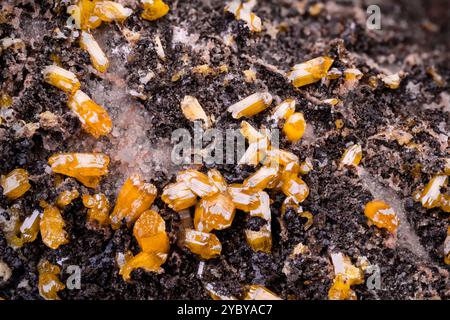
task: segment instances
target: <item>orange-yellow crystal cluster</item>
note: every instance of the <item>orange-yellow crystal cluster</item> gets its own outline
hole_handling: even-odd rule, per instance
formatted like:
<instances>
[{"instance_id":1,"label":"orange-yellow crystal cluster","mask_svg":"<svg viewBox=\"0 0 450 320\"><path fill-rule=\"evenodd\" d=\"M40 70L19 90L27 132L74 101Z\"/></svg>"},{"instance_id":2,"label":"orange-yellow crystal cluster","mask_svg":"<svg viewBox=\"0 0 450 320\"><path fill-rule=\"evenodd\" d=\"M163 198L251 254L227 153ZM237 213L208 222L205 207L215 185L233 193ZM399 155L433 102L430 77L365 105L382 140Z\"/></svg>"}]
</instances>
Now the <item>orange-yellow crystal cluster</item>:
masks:
<instances>
[{"instance_id":1,"label":"orange-yellow crystal cluster","mask_svg":"<svg viewBox=\"0 0 450 320\"><path fill-rule=\"evenodd\" d=\"M105 73L109 67L110 63L106 55L98 43L95 39L90 33L85 31L81 31L80 39L79 42L80 48L87 52L89 54L90 60L95 69L101 73Z\"/></svg>"},{"instance_id":2,"label":"orange-yellow crystal cluster","mask_svg":"<svg viewBox=\"0 0 450 320\"><path fill-rule=\"evenodd\" d=\"M109 157L100 153L66 153L64 154L55 154L49 158L48 163L51 167L54 173L57 173L69 176L75 178L88 188L96 188L100 181L101 177L108 173Z\"/></svg>"},{"instance_id":3,"label":"orange-yellow crystal cluster","mask_svg":"<svg viewBox=\"0 0 450 320\"><path fill-rule=\"evenodd\" d=\"M365 206L364 212L365 216L369 219L369 221L379 228L383 228L391 233L395 234L397 230L399 224L399 220L395 212L391 206L383 201L379 200L375 200L368 202Z\"/></svg>"},{"instance_id":4,"label":"orange-yellow crystal cluster","mask_svg":"<svg viewBox=\"0 0 450 320\"><path fill-rule=\"evenodd\" d=\"M170 9L168 5L161 0L141 0L143 8L143 11L141 15L142 18L147 20L152 21L156 20L164 16L168 13Z\"/></svg>"},{"instance_id":5,"label":"orange-yellow crystal cluster","mask_svg":"<svg viewBox=\"0 0 450 320\"><path fill-rule=\"evenodd\" d=\"M226 181L217 169L212 169L206 174L194 169L188 169L177 173L177 182L167 185L164 189L161 197L164 202L175 211L180 211L191 207L195 205L194 222L195 230L188 230L185 232L184 243L186 247L204 259L210 259L220 254L221 246L220 241L214 234L210 233L213 230L222 230L231 226L235 213L236 207L229 192Z\"/></svg>"},{"instance_id":6,"label":"orange-yellow crystal cluster","mask_svg":"<svg viewBox=\"0 0 450 320\"><path fill-rule=\"evenodd\" d=\"M77 3L68 7L67 11L73 19L77 28L81 29L80 42L80 47L84 50L88 52L92 63L95 69L102 73L106 71L109 66L109 61L101 48L90 32L91 30L99 27L104 22L122 22L132 14L132 10L124 7L120 3L112 1L80 0Z\"/></svg>"},{"instance_id":7,"label":"orange-yellow crystal cluster","mask_svg":"<svg viewBox=\"0 0 450 320\"><path fill-rule=\"evenodd\" d=\"M165 229L165 222L159 214L152 210L147 210L142 213L137 220L133 229L133 233L142 251L135 256L133 256L131 252L128 252L121 257L119 263L120 270L119 273L126 282L131 278L131 272L136 269L141 268L150 272L161 272L161 265L166 261L169 250L169 239Z\"/></svg>"},{"instance_id":8,"label":"orange-yellow crystal cluster","mask_svg":"<svg viewBox=\"0 0 450 320\"><path fill-rule=\"evenodd\" d=\"M187 187L195 194L201 198L205 198L217 194L219 190L206 174L205 174L193 169L189 169L182 171L177 174L177 182L184 182Z\"/></svg>"},{"instance_id":9,"label":"orange-yellow crystal cluster","mask_svg":"<svg viewBox=\"0 0 450 320\"><path fill-rule=\"evenodd\" d=\"M49 300L60 300L59 295L58 297L58 292L64 289L65 285L59 280L59 275L61 271L59 267L50 263L49 261L44 261L38 264L38 270L39 275L38 280L38 285L39 293L44 299Z\"/></svg>"},{"instance_id":10,"label":"orange-yellow crystal cluster","mask_svg":"<svg viewBox=\"0 0 450 320\"><path fill-rule=\"evenodd\" d=\"M0 181L3 189L3 193L8 199L13 200L19 198L29 190L31 186L29 182L28 172L23 169L14 169L6 175L2 175Z\"/></svg>"},{"instance_id":11,"label":"orange-yellow crystal cluster","mask_svg":"<svg viewBox=\"0 0 450 320\"><path fill-rule=\"evenodd\" d=\"M157 190L153 184L147 183L137 174L132 174L124 183L118 195L116 203L110 218L111 224L113 229L118 229L124 219L128 226L131 226L139 217L143 212L150 208L156 198Z\"/></svg>"},{"instance_id":12,"label":"orange-yellow crystal cluster","mask_svg":"<svg viewBox=\"0 0 450 320\"><path fill-rule=\"evenodd\" d=\"M227 190L236 208L243 211L248 212L250 217L258 216L264 219L265 222L258 231L252 230L245 230L247 241L252 248L256 251L263 251L269 253L271 249L271 229L270 206L270 199L263 189L270 189L283 192L287 197L291 205L296 207L296 211L302 216L309 219L304 228L308 229L312 224L313 217L311 213L307 212L303 213L299 205L309 196L309 189L307 185L299 176L299 174L308 174L312 169L312 165L309 160L302 163L301 164L298 157L290 152L272 147L267 143L265 149L259 154L250 149L246 151L246 155L250 151L252 155L257 157L257 161L253 162L247 161L239 161L248 164L256 165L259 161L263 164L257 171L246 178L242 184L232 184L228 186ZM261 133L247 122L244 121L241 124L241 134L249 141L250 146L257 141L268 139L268 132L263 130ZM286 100L276 107L270 118L277 121L284 118L288 115L296 117L295 108L295 101L291 100Z\"/></svg>"},{"instance_id":13,"label":"orange-yellow crystal cluster","mask_svg":"<svg viewBox=\"0 0 450 320\"><path fill-rule=\"evenodd\" d=\"M109 202L105 195L101 193L97 194L91 195L86 194L82 196L82 201L84 206L89 209L87 211L89 221L96 221L99 225L103 226L109 224L109 208L110 210Z\"/></svg>"},{"instance_id":14,"label":"orange-yellow crystal cluster","mask_svg":"<svg viewBox=\"0 0 450 320\"><path fill-rule=\"evenodd\" d=\"M69 97L67 103L70 110L77 116L81 123L84 130L96 138L109 134L112 128L112 122L106 110L94 102L90 97L80 90L80 83L73 73L58 66L50 65L45 68L43 72L45 81L50 84L68 93Z\"/></svg>"},{"instance_id":15,"label":"orange-yellow crystal cluster","mask_svg":"<svg viewBox=\"0 0 450 320\"><path fill-rule=\"evenodd\" d=\"M356 300L357 298L356 294L351 288L352 285L360 284L364 282L364 274L361 268L353 266L349 257L346 256L341 253L334 253L331 255L334 268L335 277L331 287L328 292L328 296L330 300Z\"/></svg>"}]
</instances>

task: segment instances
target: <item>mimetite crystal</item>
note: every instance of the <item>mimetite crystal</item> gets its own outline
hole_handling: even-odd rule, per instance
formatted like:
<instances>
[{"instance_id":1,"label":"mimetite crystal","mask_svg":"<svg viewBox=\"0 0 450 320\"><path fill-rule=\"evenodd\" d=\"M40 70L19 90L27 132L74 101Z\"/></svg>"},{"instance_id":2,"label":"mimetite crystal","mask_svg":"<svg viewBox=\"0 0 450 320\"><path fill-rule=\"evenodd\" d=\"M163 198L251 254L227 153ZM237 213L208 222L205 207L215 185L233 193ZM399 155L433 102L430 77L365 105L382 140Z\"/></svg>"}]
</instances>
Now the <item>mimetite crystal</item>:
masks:
<instances>
[{"instance_id":1,"label":"mimetite crystal","mask_svg":"<svg viewBox=\"0 0 450 320\"><path fill-rule=\"evenodd\" d=\"M166 15L169 11L170 7L161 0L141 0L143 7L144 11L141 15L142 18L151 21L156 20Z\"/></svg>"},{"instance_id":2,"label":"mimetite crystal","mask_svg":"<svg viewBox=\"0 0 450 320\"><path fill-rule=\"evenodd\" d=\"M74 93L68 101L68 107L76 114L79 119L84 130L85 130L96 138L105 135L109 134L112 128L112 122L107 111L102 107L94 102L90 97L80 90L79 90Z\"/></svg>"},{"instance_id":3,"label":"mimetite crystal","mask_svg":"<svg viewBox=\"0 0 450 320\"><path fill-rule=\"evenodd\" d=\"M53 172L69 176L75 178L87 187L96 188L100 181L101 177L108 173L109 157L100 153L67 153L65 154L55 154L49 158L48 163L52 167Z\"/></svg>"},{"instance_id":4,"label":"mimetite crystal","mask_svg":"<svg viewBox=\"0 0 450 320\"><path fill-rule=\"evenodd\" d=\"M25 169L14 169L6 175L2 175L0 179L1 185L3 189L3 195L7 197L8 199L13 200L19 198L29 190L31 186L29 182L28 173Z\"/></svg>"},{"instance_id":5,"label":"mimetite crystal","mask_svg":"<svg viewBox=\"0 0 450 320\"><path fill-rule=\"evenodd\" d=\"M49 261L44 261L38 264L38 270L39 275L38 280L38 285L39 293L44 299L49 300L59 300L58 292L64 289L65 285L60 281L58 277L61 271L59 267L50 263Z\"/></svg>"},{"instance_id":6,"label":"mimetite crystal","mask_svg":"<svg viewBox=\"0 0 450 320\"><path fill-rule=\"evenodd\" d=\"M364 214L373 224L379 228L387 229L390 233L395 233L397 229L399 224L399 220L395 212L391 206L383 201L379 200L374 200L369 202L365 205Z\"/></svg>"},{"instance_id":7,"label":"mimetite crystal","mask_svg":"<svg viewBox=\"0 0 450 320\"><path fill-rule=\"evenodd\" d=\"M194 225L197 231L209 232L212 230L221 230L230 227L234 218L235 212L235 206L230 195L226 192L222 192L209 197L201 199L196 205L194 219Z\"/></svg>"},{"instance_id":8,"label":"mimetite crystal","mask_svg":"<svg viewBox=\"0 0 450 320\"><path fill-rule=\"evenodd\" d=\"M134 174L125 181L118 195L114 209L110 217L112 228L118 229L124 219L128 226L134 223L145 210L149 209L156 197L157 193L157 189L153 184L147 183L138 175Z\"/></svg>"},{"instance_id":9,"label":"mimetite crystal","mask_svg":"<svg viewBox=\"0 0 450 320\"><path fill-rule=\"evenodd\" d=\"M204 259L210 259L218 256L221 252L222 247L220 242L216 235L210 233L198 231L191 229L186 229L184 243L187 248L193 253L198 255Z\"/></svg>"},{"instance_id":10,"label":"mimetite crystal","mask_svg":"<svg viewBox=\"0 0 450 320\"><path fill-rule=\"evenodd\" d=\"M89 209L87 211L89 221L96 221L98 224L103 226L109 224L109 208L110 210L109 202L105 195L101 193L97 194L91 195L86 194L82 196L82 201L84 206Z\"/></svg>"},{"instance_id":11,"label":"mimetite crystal","mask_svg":"<svg viewBox=\"0 0 450 320\"><path fill-rule=\"evenodd\" d=\"M333 63L333 59L329 57L324 56L322 57L318 57L296 65L292 69L288 74L288 78L292 81L294 87L300 87L314 83L319 81L326 76L329 69Z\"/></svg>"},{"instance_id":12,"label":"mimetite crystal","mask_svg":"<svg viewBox=\"0 0 450 320\"><path fill-rule=\"evenodd\" d=\"M165 222L160 215L156 212L152 210L148 210L143 212L137 220L133 228L133 234L142 250L142 251L150 253L167 253L169 250L169 239L165 229Z\"/></svg>"}]
</instances>

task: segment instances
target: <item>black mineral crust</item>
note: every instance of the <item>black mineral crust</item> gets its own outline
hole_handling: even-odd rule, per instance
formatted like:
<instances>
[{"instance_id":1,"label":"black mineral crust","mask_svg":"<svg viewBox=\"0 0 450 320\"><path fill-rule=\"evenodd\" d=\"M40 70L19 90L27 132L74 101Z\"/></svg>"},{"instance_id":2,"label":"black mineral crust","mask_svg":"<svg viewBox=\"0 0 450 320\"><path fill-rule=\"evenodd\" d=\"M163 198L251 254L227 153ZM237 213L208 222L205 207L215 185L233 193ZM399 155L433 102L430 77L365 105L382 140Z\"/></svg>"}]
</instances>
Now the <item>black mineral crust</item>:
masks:
<instances>
[{"instance_id":1,"label":"black mineral crust","mask_svg":"<svg viewBox=\"0 0 450 320\"><path fill-rule=\"evenodd\" d=\"M17 168L26 169L30 175L31 190L12 202L0 193L0 297L4 299L42 299L38 290L38 263L44 259L61 266L60 280L64 283L71 275L66 269L73 264L81 268L81 289L63 289L58 295L63 299L210 299L204 284L213 284L218 293L240 297L248 284L262 284L284 299L326 299L334 277L331 253L340 252L350 257L355 266L363 256L380 270L380 286L374 287L364 283L353 287L359 299L450 299L449 266L444 264L444 245L449 215L438 208L426 210L411 196L443 168L449 156L450 108L449 9L447 1L376 1L381 10L381 30L369 30L366 26L368 1L321 1L324 9L316 16L308 10L319 1L259 0L253 10L263 21L263 32L251 33L243 21L224 11L225 2L213 0L167 1L171 11L162 18L152 22L141 19L139 1L118 0L135 12L123 23L106 23L91 32L110 60L110 69L103 75L92 67L87 53L79 48L78 31L68 26L67 1L1 0L0 5L0 94L12 97L12 105L0 108L0 175ZM281 217L282 194L274 192L271 196L273 245L271 254L252 251L245 240L245 229L259 230L263 222L238 210L231 228L215 232L223 246L220 257L203 262L180 244L180 234L184 227L183 220L158 197L154 204L165 221L171 244L168 258L160 274L135 270L129 283L122 279L115 259L117 254L129 250L136 254L140 250L131 230L124 226L117 231L88 224L86 210L79 198L62 210L70 242L54 250L45 246L40 237L18 249L8 246L4 232L16 212L21 220L40 208L40 200L52 203L60 192L75 186L81 193L94 193L73 179L64 176L59 188L46 161L51 155L60 152L104 152L111 157L109 172L95 192L104 192L113 207L123 181L133 172L139 173L161 191L182 167L171 163L171 133L183 127L193 132L194 125L182 115L180 103L186 95L196 96L207 114L215 117L214 127L220 129L239 128L240 121L232 118L225 108L260 89L269 91L277 102L291 97L297 101L297 110L303 112L308 128L303 138L294 145L281 136L280 147L312 162L314 169L303 177L310 189L310 196L302 203L303 210L313 213L313 224L306 229L307 220L289 211ZM41 70L55 61L76 74L85 93L108 110L114 125L112 133L97 140L82 130L79 120L67 107L65 93L43 82ZM283 74L296 64L325 54L335 58L333 68L358 68L364 75L356 87L348 90L342 78L294 89ZM400 204L402 229L396 240L384 230L369 225L363 213L364 205L381 194L388 200ZM202 171L214 167L222 172L228 183L238 183L255 171L254 167L225 164L199 166ZM364 174L351 167L339 168L339 160L346 146L357 142L363 147L363 158L359 166ZM405 74L398 89L370 85L369 77L401 71ZM227 64L228 72L205 75L191 73L192 67L205 64L217 68ZM247 120L256 127L266 126L269 110ZM409 144L403 144L387 133L400 130L411 135ZM154 38L160 36L166 57L165 62L158 58ZM47 111L57 117L52 126L42 120L41 114ZM292 255L292 251L300 243L309 247L309 253ZM331 106L320 101L335 97L341 99L341 104ZM433 68L444 80L439 84L430 76L429 69ZM256 80L246 80L243 70L255 70ZM5 39L19 39L7 48ZM343 122L342 128L336 127L336 119ZM133 39L129 31L140 35Z\"/></svg>"}]
</instances>

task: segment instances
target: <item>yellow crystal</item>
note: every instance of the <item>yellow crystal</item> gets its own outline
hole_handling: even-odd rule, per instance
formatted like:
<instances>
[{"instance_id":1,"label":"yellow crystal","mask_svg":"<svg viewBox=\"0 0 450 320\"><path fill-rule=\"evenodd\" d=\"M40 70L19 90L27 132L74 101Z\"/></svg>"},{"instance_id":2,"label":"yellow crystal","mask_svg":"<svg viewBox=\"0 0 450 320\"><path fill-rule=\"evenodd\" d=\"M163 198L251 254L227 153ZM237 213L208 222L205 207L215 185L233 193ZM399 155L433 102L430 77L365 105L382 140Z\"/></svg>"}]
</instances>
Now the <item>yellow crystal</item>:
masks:
<instances>
[{"instance_id":1,"label":"yellow crystal","mask_svg":"<svg viewBox=\"0 0 450 320\"><path fill-rule=\"evenodd\" d=\"M248 212L255 209L260 205L260 201L256 194L252 192L245 190L242 184L232 184L228 186L227 190L231 198L235 208L243 211Z\"/></svg>"},{"instance_id":2,"label":"yellow crystal","mask_svg":"<svg viewBox=\"0 0 450 320\"><path fill-rule=\"evenodd\" d=\"M89 221L95 221L99 224L103 226L109 224L109 208L110 210L109 202L105 195L101 193L97 194L91 195L86 194L82 196L83 205L88 208L87 212Z\"/></svg>"},{"instance_id":3,"label":"yellow crystal","mask_svg":"<svg viewBox=\"0 0 450 320\"><path fill-rule=\"evenodd\" d=\"M93 15L97 16L103 21L107 22L111 22L115 21L122 22L128 17L132 14L132 10L124 7L119 3L111 1L96 1L95 6L93 10Z\"/></svg>"},{"instance_id":4,"label":"yellow crystal","mask_svg":"<svg viewBox=\"0 0 450 320\"><path fill-rule=\"evenodd\" d=\"M231 226L235 213L235 206L230 195L226 192L218 193L210 197L201 199L197 204L195 209L194 222L195 229L199 231L208 232L214 229L219 230L225 229Z\"/></svg>"},{"instance_id":5,"label":"yellow crystal","mask_svg":"<svg viewBox=\"0 0 450 320\"><path fill-rule=\"evenodd\" d=\"M4 176L2 175L0 180L3 191L3 195L7 197L8 199L13 200L19 198L29 190L31 186L29 182L28 173L25 169L15 169Z\"/></svg>"},{"instance_id":6,"label":"yellow crystal","mask_svg":"<svg viewBox=\"0 0 450 320\"><path fill-rule=\"evenodd\" d=\"M141 268L148 272L154 272L158 273L162 272L161 265L165 262L167 258L167 254L159 253L155 253L141 252L134 256L131 253L127 253L124 257L121 257L117 260L124 260L119 262L120 269L119 273L125 281L129 281L131 278L131 274L133 270Z\"/></svg>"},{"instance_id":7,"label":"yellow crystal","mask_svg":"<svg viewBox=\"0 0 450 320\"><path fill-rule=\"evenodd\" d=\"M298 112L294 113L288 118L283 127L283 131L289 141L294 142L300 140L304 133L306 128L306 122L302 113Z\"/></svg>"},{"instance_id":8,"label":"yellow crystal","mask_svg":"<svg viewBox=\"0 0 450 320\"><path fill-rule=\"evenodd\" d=\"M187 169L178 173L176 178L178 182L184 182L186 185L193 193L202 198L211 196L219 192L218 188L215 185L209 178L206 174L193 169Z\"/></svg>"},{"instance_id":9,"label":"yellow crystal","mask_svg":"<svg viewBox=\"0 0 450 320\"><path fill-rule=\"evenodd\" d=\"M206 128L210 126L210 120L209 118L196 98L192 96L185 96L181 102L181 108L184 115L188 120L193 121L198 120L202 120L204 124L205 129Z\"/></svg>"},{"instance_id":10,"label":"yellow crystal","mask_svg":"<svg viewBox=\"0 0 450 320\"><path fill-rule=\"evenodd\" d=\"M5 236L8 241L8 243L14 247L22 247L24 244L32 242L36 239L39 232L40 217L40 213L38 210L34 210L32 214L23 220L23 222L17 224L15 230L10 234L5 234Z\"/></svg>"},{"instance_id":11,"label":"yellow crystal","mask_svg":"<svg viewBox=\"0 0 450 320\"><path fill-rule=\"evenodd\" d=\"M99 17L93 15L94 5L95 7L95 1L87 0L79 0L76 5L72 5L67 8L67 12L71 15L75 22L75 24L78 29L87 30L96 28L100 26L102 22Z\"/></svg>"},{"instance_id":12,"label":"yellow crystal","mask_svg":"<svg viewBox=\"0 0 450 320\"><path fill-rule=\"evenodd\" d=\"M255 166L264 159L269 149L269 143L270 145L269 137L266 131L260 132L257 130L246 121L242 121L241 126L240 133L249 141L249 146L244 154L239 161L239 164L246 164Z\"/></svg>"},{"instance_id":13,"label":"yellow crystal","mask_svg":"<svg viewBox=\"0 0 450 320\"><path fill-rule=\"evenodd\" d=\"M343 101L339 100L341 99L335 98L331 98L329 99L325 99L321 101L322 103L329 104L329 105L334 106Z\"/></svg>"},{"instance_id":14,"label":"yellow crystal","mask_svg":"<svg viewBox=\"0 0 450 320\"><path fill-rule=\"evenodd\" d=\"M137 241L143 252L154 253L169 253L169 239L165 229L165 222L160 215L156 212L152 210L147 210L140 215L135 224L133 230L133 234Z\"/></svg>"},{"instance_id":15,"label":"yellow crystal","mask_svg":"<svg viewBox=\"0 0 450 320\"><path fill-rule=\"evenodd\" d=\"M227 3L225 7L225 11L233 14L237 20L241 20L245 21L247 25L251 32L258 32L262 31L262 26L261 19L253 13L251 12L256 1L248 1L232 0L231 2Z\"/></svg>"},{"instance_id":16,"label":"yellow crystal","mask_svg":"<svg viewBox=\"0 0 450 320\"><path fill-rule=\"evenodd\" d=\"M286 99L274 108L270 117L270 119L275 121L277 122L283 119L286 120L295 112L295 109L296 103L294 99Z\"/></svg>"},{"instance_id":17,"label":"yellow crystal","mask_svg":"<svg viewBox=\"0 0 450 320\"><path fill-rule=\"evenodd\" d=\"M225 192L227 189L227 183L225 179L221 173L216 169L210 169L207 174L209 178L219 190L221 192Z\"/></svg>"},{"instance_id":18,"label":"yellow crystal","mask_svg":"<svg viewBox=\"0 0 450 320\"><path fill-rule=\"evenodd\" d=\"M381 79L384 84L387 88L394 89L395 89L399 88L401 80L400 75L397 73L389 75L386 76L382 76Z\"/></svg>"},{"instance_id":19,"label":"yellow crystal","mask_svg":"<svg viewBox=\"0 0 450 320\"><path fill-rule=\"evenodd\" d=\"M357 81L361 79L363 75L363 73L359 70L355 68L349 68L344 70L344 79L347 81Z\"/></svg>"},{"instance_id":20,"label":"yellow crystal","mask_svg":"<svg viewBox=\"0 0 450 320\"><path fill-rule=\"evenodd\" d=\"M294 174L286 174L283 178L282 192L288 197L294 197L298 203L302 202L308 197L309 193L309 189L306 183L300 178Z\"/></svg>"},{"instance_id":21,"label":"yellow crystal","mask_svg":"<svg viewBox=\"0 0 450 320\"><path fill-rule=\"evenodd\" d=\"M329 291L328 296L330 300L356 300L356 295L351 288L352 285L360 284L364 282L364 275L363 271L359 268L355 267L351 262L350 258L346 256L341 253L334 253L331 255L334 268L335 278L332 286Z\"/></svg>"},{"instance_id":22,"label":"yellow crystal","mask_svg":"<svg viewBox=\"0 0 450 320\"><path fill-rule=\"evenodd\" d=\"M249 123L246 121L242 121L241 123L241 127L240 131L243 136L247 139L249 143L257 142L257 141L262 139L267 138L267 136L256 129Z\"/></svg>"},{"instance_id":23,"label":"yellow crystal","mask_svg":"<svg viewBox=\"0 0 450 320\"><path fill-rule=\"evenodd\" d=\"M272 243L271 222L270 199L269 195L265 192L262 191L257 194L260 204L256 209L250 211L249 214L252 217L259 217L265 220L266 222L258 231L247 229L245 231L246 240L250 247L255 251L261 251L267 253L271 252Z\"/></svg>"},{"instance_id":24,"label":"yellow crystal","mask_svg":"<svg viewBox=\"0 0 450 320\"><path fill-rule=\"evenodd\" d=\"M44 299L49 300L60 300L59 295L58 297L58 292L64 289L65 285L60 281L58 277L61 271L59 267L50 263L49 261L44 261L38 264L38 270L39 275L38 280L38 285L39 293Z\"/></svg>"},{"instance_id":25,"label":"yellow crystal","mask_svg":"<svg viewBox=\"0 0 450 320\"><path fill-rule=\"evenodd\" d=\"M161 198L169 207L175 211L180 211L188 208L195 205L197 202L197 197L187 186L185 182L176 182L178 183L173 183L166 186L163 191Z\"/></svg>"},{"instance_id":26,"label":"yellow crystal","mask_svg":"<svg viewBox=\"0 0 450 320\"><path fill-rule=\"evenodd\" d=\"M375 225L379 228L383 228L387 230L392 233L396 233L399 224L399 220L395 212L390 205L380 200L374 200L367 203L365 207L364 212L365 216Z\"/></svg>"},{"instance_id":27,"label":"yellow crystal","mask_svg":"<svg viewBox=\"0 0 450 320\"><path fill-rule=\"evenodd\" d=\"M273 148L268 151L267 156L264 162L264 165L268 165L273 166L280 165L283 169L287 166L292 163L296 163L299 164L299 157L294 154L288 151L281 149L280 149Z\"/></svg>"},{"instance_id":28,"label":"yellow crystal","mask_svg":"<svg viewBox=\"0 0 450 320\"><path fill-rule=\"evenodd\" d=\"M106 71L109 66L109 61L105 54L97 42L91 34L82 30L80 38L80 47L84 50L88 52L92 64L96 70L102 73L106 72Z\"/></svg>"},{"instance_id":29,"label":"yellow crystal","mask_svg":"<svg viewBox=\"0 0 450 320\"><path fill-rule=\"evenodd\" d=\"M43 72L44 81L55 87L71 94L75 93L80 87L80 83L75 74L58 66L54 65L51 65L46 67Z\"/></svg>"},{"instance_id":30,"label":"yellow crystal","mask_svg":"<svg viewBox=\"0 0 450 320\"><path fill-rule=\"evenodd\" d=\"M204 259L209 259L217 257L221 253L222 247L220 242L218 238L214 234L205 232L198 231L191 229L186 229L184 243L187 248L193 253L198 255Z\"/></svg>"},{"instance_id":31,"label":"yellow crystal","mask_svg":"<svg viewBox=\"0 0 450 320\"><path fill-rule=\"evenodd\" d=\"M281 298L271 291L265 287L260 285L249 285L247 289L246 296L245 294L244 300L281 300Z\"/></svg>"},{"instance_id":32,"label":"yellow crystal","mask_svg":"<svg viewBox=\"0 0 450 320\"><path fill-rule=\"evenodd\" d=\"M80 121L84 130L85 130L96 138L105 135L109 134L112 128L112 122L107 111L102 107L95 103L90 97L80 90L77 90L74 94L68 101L68 107L76 114Z\"/></svg>"},{"instance_id":33,"label":"yellow crystal","mask_svg":"<svg viewBox=\"0 0 450 320\"><path fill-rule=\"evenodd\" d=\"M125 181L118 195L114 209L110 217L112 228L118 229L124 219L128 226L129 227L137 220L142 213L148 209L149 209L155 199L157 194L157 190L155 186L142 180L140 176L136 174L134 174Z\"/></svg>"},{"instance_id":34,"label":"yellow crystal","mask_svg":"<svg viewBox=\"0 0 450 320\"><path fill-rule=\"evenodd\" d=\"M422 192L417 194L416 200L421 202L423 207L429 209L440 206L442 197L441 188L446 185L448 180L447 176L441 175L437 175L431 179Z\"/></svg>"},{"instance_id":35,"label":"yellow crystal","mask_svg":"<svg viewBox=\"0 0 450 320\"><path fill-rule=\"evenodd\" d=\"M52 249L57 249L61 245L65 244L69 242L67 233L64 229L65 223L61 214L59 210L56 206L49 205L44 208L44 211L42 217L40 221L40 231L42 239L45 245Z\"/></svg>"},{"instance_id":36,"label":"yellow crystal","mask_svg":"<svg viewBox=\"0 0 450 320\"><path fill-rule=\"evenodd\" d=\"M231 113L234 119L238 119L242 117L250 117L263 111L269 107L273 99L271 94L267 92L257 92L238 102L228 107L227 111Z\"/></svg>"},{"instance_id":37,"label":"yellow crystal","mask_svg":"<svg viewBox=\"0 0 450 320\"><path fill-rule=\"evenodd\" d=\"M169 11L170 7L161 0L142 0L143 7L144 11L141 15L142 18L151 21L156 20L166 15Z\"/></svg>"},{"instance_id":38,"label":"yellow crystal","mask_svg":"<svg viewBox=\"0 0 450 320\"><path fill-rule=\"evenodd\" d=\"M61 208L62 208L70 204L74 200L79 197L79 193L78 190L74 189L70 190L66 190L60 193L57 198L56 203L57 206Z\"/></svg>"},{"instance_id":39,"label":"yellow crystal","mask_svg":"<svg viewBox=\"0 0 450 320\"><path fill-rule=\"evenodd\" d=\"M53 172L69 176L75 178L87 187L96 188L100 181L101 177L108 173L109 157L100 153L68 153L66 154L57 154L50 157L47 163L52 167Z\"/></svg>"},{"instance_id":40,"label":"yellow crystal","mask_svg":"<svg viewBox=\"0 0 450 320\"><path fill-rule=\"evenodd\" d=\"M329 69L335 60L329 57L324 56L312 59L300 64L295 65L292 69L288 74L288 78L292 81L294 87L300 87L314 83L319 81L326 76Z\"/></svg>"},{"instance_id":41,"label":"yellow crystal","mask_svg":"<svg viewBox=\"0 0 450 320\"><path fill-rule=\"evenodd\" d=\"M362 158L362 149L360 145L359 144L355 144L346 149L340 161L341 165L347 165L358 166Z\"/></svg>"},{"instance_id":42,"label":"yellow crystal","mask_svg":"<svg viewBox=\"0 0 450 320\"><path fill-rule=\"evenodd\" d=\"M9 108L13 103L13 98L9 95L6 93L0 91L0 108ZM1 120L0 122L1 124Z\"/></svg>"},{"instance_id":43,"label":"yellow crystal","mask_svg":"<svg viewBox=\"0 0 450 320\"><path fill-rule=\"evenodd\" d=\"M244 180L243 185L244 189L253 192L258 192L263 190L278 176L279 170L279 166L263 166L250 176Z\"/></svg>"}]
</instances>

